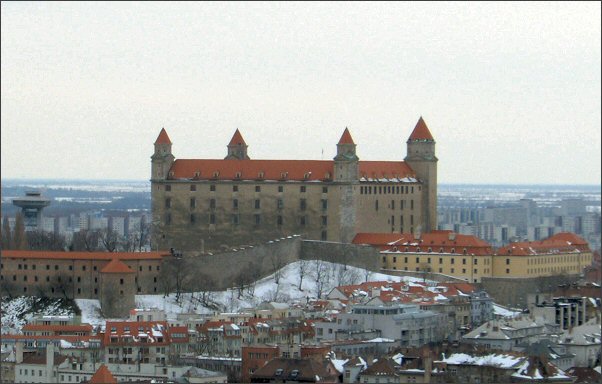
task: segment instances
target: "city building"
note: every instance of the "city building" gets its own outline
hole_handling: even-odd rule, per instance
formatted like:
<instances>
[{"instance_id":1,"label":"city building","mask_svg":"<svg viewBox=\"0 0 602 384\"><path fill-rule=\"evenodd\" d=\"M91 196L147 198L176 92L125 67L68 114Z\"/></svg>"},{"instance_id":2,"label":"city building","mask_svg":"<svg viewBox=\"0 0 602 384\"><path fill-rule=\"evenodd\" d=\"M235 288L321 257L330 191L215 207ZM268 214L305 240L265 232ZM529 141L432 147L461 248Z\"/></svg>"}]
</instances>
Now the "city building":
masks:
<instances>
[{"instance_id":1,"label":"city building","mask_svg":"<svg viewBox=\"0 0 602 384\"><path fill-rule=\"evenodd\" d=\"M392 232L427 232L437 228L437 159L435 155L435 140L421 117L407 141L407 155L404 161L363 161L357 156L355 143L346 128L337 145L337 153L333 160L251 160L247 150L248 146L238 129L228 145L225 159L175 159L172 149L172 142L163 128L154 144L154 152L152 156L151 195L155 243L162 249L174 248L189 251L201 251L205 248L214 249L224 244L245 244L299 233L309 239L343 242L350 242L356 233L369 231Z\"/></svg>"},{"instance_id":2,"label":"city building","mask_svg":"<svg viewBox=\"0 0 602 384\"><path fill-rule=\"evenodd\" d=\"M12 200L13 204L21 208L25 227L25 231L34 231L43 229L42 210L50 204L51 200L43 197L40 191L26 191L26 196L21 198L16 198Z\"/></svg>"}]
</instances>

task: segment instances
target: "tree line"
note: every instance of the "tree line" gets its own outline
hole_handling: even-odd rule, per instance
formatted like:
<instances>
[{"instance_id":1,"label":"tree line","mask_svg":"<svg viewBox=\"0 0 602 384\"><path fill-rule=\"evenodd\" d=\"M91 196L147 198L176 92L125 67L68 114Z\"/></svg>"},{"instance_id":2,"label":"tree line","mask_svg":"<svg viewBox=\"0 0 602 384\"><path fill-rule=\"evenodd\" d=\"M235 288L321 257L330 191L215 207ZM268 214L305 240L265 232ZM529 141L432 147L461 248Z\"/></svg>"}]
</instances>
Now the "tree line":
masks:
<instances>
[{"instance_id":1,"label":"tree line","mask_svg":"<svg viewBox=\"0 0 602 384\"><path fill-rule=\"evenodd\" d=\"M14 230L10 228L8 216L4 215L0 243L0 248L4 250L34 250L88 252L130 252L141 251L150 245L150 225L142 218L140 224L125 237L110 228L75 231L70 239L60 233L39 230L31 231L26 231L22 214L18 212L15 217L15 223Z\"/></svg>"}]
</instances>

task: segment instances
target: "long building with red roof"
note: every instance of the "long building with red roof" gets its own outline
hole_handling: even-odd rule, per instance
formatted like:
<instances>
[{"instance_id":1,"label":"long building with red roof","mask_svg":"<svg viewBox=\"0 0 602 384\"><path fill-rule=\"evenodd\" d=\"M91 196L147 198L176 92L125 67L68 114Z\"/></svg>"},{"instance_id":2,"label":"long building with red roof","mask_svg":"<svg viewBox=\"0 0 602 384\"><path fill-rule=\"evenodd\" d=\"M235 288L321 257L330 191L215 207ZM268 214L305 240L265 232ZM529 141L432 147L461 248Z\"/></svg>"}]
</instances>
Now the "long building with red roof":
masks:
<instances>
[{"instance_id":1,"label":"long building with red roof","mask_svg":"<svg viewBox=\"0 0 602 384\"><path fill-rule=\"evenodd\" d=\"M247 244L300 233L309 239L343 242L350 242L356 233L368 231L403 233L436 229L437 161L433 136L421 116L407 142L407 155L404 161L361 161L356 152L356 145L349 130L345 129L337 145L337 153L333 160L256 160L250 158L247 144L238 128L227 146L227 154L224 159L176 159L172 152L172 141L163 128L154 144L151 179L153 222L157 224L155 228L156 243L163 249L174 248L185 251L197 251L205 247L212 250L223 244Z\"/></svg>"},{"instance_id":2,"label":"long building with red roof","mask_svg":"<svg viewBox=\"0 0 602 384\"><path fill-rule=\"evenodd\" d=\"M495 250L489 243L472 235L461 235L448 230L438 230L422 234L400 233L358 233L353 240L353 244L369 244L379 249L381 256L381 267L386 270L396 270L447 275L474 283L479 283L484 278L530 278L560 275L577 275L583 272L584 268L592 264L592 253L586 241L577 235L570 233L559 233L541 241L511 243L504 247Z\"/></svg>"}]
</instances>

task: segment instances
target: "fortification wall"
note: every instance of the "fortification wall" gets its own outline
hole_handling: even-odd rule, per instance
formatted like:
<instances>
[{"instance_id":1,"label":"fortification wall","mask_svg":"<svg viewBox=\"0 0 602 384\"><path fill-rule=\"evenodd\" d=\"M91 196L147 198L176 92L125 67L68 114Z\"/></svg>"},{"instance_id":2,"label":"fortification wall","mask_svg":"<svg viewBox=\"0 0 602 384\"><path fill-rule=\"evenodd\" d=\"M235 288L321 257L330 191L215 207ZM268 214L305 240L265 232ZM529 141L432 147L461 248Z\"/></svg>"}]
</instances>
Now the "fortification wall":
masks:
<instances>
[{"instance_id":1,"label":"fortification wall","mask_svg":"<svg viewBox=\"0 0 602 384\"><path fill-rule=\"evenodd\" d=\"M327 242L308 240L302 241L300 258L306 260L321 260L336 263L344 264L376 271L380 270L378 262L379 258L379 253L376 248L366 245L358 245L346 243Z\"/></svg>"},{"instance_id":2,"label":"fortification wall","mask_svg":"<svg viewBox=\"0 0 602 384\"><path fill-rule=\"evenodd\" d=\"M527 308L527 295L531 293L550 293L556 290L559 285L575 282L579 279L579 275L558 275L554 276L531 278L494 278L482 277L481 287L491 296L496 303L516 308Z\"/></svg>"}]
</instances>

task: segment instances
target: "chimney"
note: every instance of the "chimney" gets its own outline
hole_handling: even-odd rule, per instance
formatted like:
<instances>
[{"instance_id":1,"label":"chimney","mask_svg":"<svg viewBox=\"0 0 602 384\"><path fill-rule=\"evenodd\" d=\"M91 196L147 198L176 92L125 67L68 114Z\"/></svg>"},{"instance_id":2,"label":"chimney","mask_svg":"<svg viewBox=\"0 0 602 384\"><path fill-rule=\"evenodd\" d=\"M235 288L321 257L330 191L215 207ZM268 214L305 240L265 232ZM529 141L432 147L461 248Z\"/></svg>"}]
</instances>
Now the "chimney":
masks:
<instances>
[{"instance_id":1,"label":"chimney","mask_svg":"<svg viewBox=\"0 0 602 384\"><path fill-rule=\"evenodd\" d=\"M421 238L421 225L418 225L416 228L414 235L414 236L416 240L420 240Z\"/></svg>"},{"instance_id":2,"label":"chimney","mask_svg":"<svg viewBox=\"0 0 602 384\"><path fill-rule=\"evenodd\" d=\"M456 233L454 232L450 232L449 235L449 237L448 237L450 241L455 241L456 237Z\"/></svg>"},{"instance_id":3,"label":"chimney","mask_svg":"<svg viewBox=\"0 0 602 384\"><path fill-rule=\"evenodd\" d=\"M24 346L22 341L17 341L15 347L15 360L16 364L21 364L23 361L23 350Z\"/></svg>"}]
</instances>

